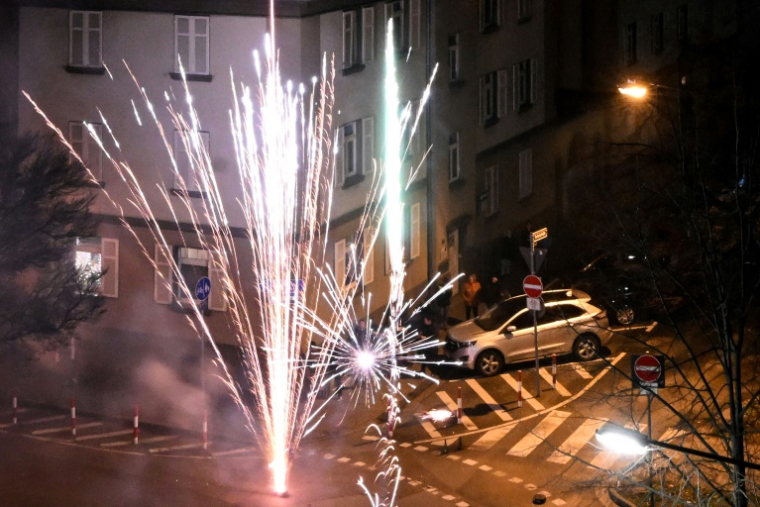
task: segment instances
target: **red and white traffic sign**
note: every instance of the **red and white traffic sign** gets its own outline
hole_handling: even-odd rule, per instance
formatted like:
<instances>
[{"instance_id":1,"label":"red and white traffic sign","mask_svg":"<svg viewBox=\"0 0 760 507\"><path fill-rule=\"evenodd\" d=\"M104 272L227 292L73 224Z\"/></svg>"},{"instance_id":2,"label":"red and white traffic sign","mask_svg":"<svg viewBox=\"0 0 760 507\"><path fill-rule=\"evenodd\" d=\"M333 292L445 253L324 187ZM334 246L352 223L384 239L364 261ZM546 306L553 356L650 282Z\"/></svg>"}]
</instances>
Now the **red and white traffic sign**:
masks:
<instances>
[{"instance_id":1,"label":"red and white traffic sign","mask_svg":"<svg viewBox=\"0 0 760 507\"><path fill-rule=\"evenodd\" d=\"M540 297L543 291L543 287L542 282L540 278L534 275L529 275L524 278L523 284L523 289L527 296L534 298Z\"/></svg>"},{"instance_id":2,"label":"red and white traffic sign","mask_svg":"<svg viewBox=\"0 0 760 507\"><path fill-rule=\"evenodd\" d=\"M635 359L633 367L634 374L642 383L649 384L656 384L660 378L662 371L662 366L658 358L648 354L644 354Z\"/></svg>"}]
</instances>

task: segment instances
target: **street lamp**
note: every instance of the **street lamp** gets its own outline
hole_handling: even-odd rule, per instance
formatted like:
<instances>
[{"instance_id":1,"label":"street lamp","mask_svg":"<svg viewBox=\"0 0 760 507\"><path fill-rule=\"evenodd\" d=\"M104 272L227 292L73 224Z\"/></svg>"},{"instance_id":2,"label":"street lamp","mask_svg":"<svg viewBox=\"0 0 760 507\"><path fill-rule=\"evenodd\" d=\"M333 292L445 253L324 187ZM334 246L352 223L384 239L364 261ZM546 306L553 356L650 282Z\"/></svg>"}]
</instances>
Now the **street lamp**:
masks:
<instances>
[{"instance_id":1,"label":"street lamp","mask_svg":"<svg viewBox=\"0 0 760 507\"><path fill-rule=\"evenodd\" d=\"M760 464L753 463L721 455L655 440L639 432L609 424L607 424L596 431L596 438L605 448L619 454L641 455L656 448L662 448L734 465L739 465L749 469L760 470Z\"/></svg>"}]
</instances>

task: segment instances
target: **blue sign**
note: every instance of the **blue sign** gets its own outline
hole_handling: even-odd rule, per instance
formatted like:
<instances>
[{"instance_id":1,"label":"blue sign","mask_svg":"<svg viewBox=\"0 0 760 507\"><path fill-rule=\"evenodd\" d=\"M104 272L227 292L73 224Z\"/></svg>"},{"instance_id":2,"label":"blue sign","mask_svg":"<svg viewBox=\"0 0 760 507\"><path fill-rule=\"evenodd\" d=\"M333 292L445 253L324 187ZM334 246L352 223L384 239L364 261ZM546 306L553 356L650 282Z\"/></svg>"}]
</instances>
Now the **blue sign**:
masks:
<instances>
[{"instance_id":1,"label":"blue sign","mask_svg":"<svg viewBox=\"0 0 760 507\"><path fill-rule=\"evenodd\" d=\"M199 279L196 285L195 290L195 296L197 300L204 301L208 298L210 293L211 287L211 282L209 278L204 276Z\"/></svg>"}]
</instances>

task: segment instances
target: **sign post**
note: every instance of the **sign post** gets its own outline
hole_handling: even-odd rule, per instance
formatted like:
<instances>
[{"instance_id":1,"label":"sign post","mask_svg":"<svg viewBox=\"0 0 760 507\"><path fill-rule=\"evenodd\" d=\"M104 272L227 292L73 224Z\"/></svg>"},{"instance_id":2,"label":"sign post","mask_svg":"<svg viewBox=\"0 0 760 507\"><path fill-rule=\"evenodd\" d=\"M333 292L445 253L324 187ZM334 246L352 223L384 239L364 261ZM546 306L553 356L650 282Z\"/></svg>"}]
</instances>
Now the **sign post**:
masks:
<instances>
[{"instance_id":1,"label":"sign post","mask_svg":"<svg viewBox=\"0 0 760 507\"><path fill-rule=\"evenodd\" d=\"M195 289L195 297L200 303L201 316L208 308L208 300L211 290L211 282L209 278L204 276L197 281ZM201 356L200 371L202 392L205 400L205 367L204 369L205 361L205 339L203 335L201 337Z\"/></svg>"},{"instance_id":2,"label":"sign post","mask_svg":"<svg viewBox=\"0 0 760 507\"><path fill-rule=\"evenodd\" d=\"M639 394L647 394L648 432L649 440L652 441L652 430L651 407L653 394L657 393L659 388L664 386L664 356L657 356L647 353L645 354L632 356L631 363L633 387L639 386ZM649 479L649 485L652 486L653 478L653 459L650 452L649 463L650 470ZM654 507L654 496L651 496L651 507Z\"/></svg>"},{"instance_id":3,"label":"sign post","mask_svg":"<svg viewBox=\"0 0 760 507\"><path fill-rule=\"evenodd\" d=\"M536 392L536 397L540 397L541 393L539 367L538 337L537 336L537 312L542 308L540 297L543 291L543 285L541 279L534 274L527 275L523 282L523 288L527 296L527 308L533 312L534 334L535 360ZM531 243L535 246L535 241ZM533 267L533 263L531 263L531 268ZM534 257L531 254L531 259Z\"/></svg>"}]
</instances>

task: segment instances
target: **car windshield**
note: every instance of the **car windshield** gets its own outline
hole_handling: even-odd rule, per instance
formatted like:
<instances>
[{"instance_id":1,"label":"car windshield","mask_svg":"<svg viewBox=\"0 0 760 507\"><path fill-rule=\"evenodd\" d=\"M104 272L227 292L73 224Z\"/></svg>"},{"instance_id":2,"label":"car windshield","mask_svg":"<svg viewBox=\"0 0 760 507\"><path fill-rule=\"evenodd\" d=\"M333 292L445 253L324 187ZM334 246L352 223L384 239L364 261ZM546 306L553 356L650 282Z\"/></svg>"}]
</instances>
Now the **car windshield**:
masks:
<instances>
[{"instance_id":1,"label":"car windshield","mask_svg":"<svg viewBox=\"0 0 760 507\"><path fill-rule=\"evenodd\" d=\"M493 308L484 313L482 316L475 318L474 323L485 331L492 331L497 329L504 325L511 317L526 307L526 300L524 296L518 296L513 298L503 301Z\"/></svg>"}]
</instances>

